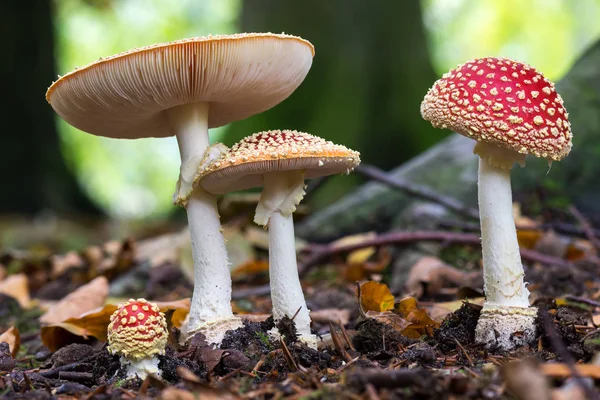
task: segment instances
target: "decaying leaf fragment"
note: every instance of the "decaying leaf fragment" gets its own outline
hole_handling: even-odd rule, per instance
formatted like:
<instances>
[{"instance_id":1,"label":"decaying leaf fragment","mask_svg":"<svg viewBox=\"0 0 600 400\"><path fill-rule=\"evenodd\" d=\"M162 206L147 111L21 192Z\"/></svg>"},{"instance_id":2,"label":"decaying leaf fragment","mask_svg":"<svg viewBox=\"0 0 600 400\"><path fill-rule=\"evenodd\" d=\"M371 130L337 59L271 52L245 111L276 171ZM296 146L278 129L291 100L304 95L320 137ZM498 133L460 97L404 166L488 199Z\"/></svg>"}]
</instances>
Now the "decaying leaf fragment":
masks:
<instances>
[{"instance_id":1,"label":"decaying leaf fragment","mask_svg":"<svg viewBox=\"0 0 600 400\"><path fill-rule=\"evenodd\" d=\"M8 343L11 353L11 357L15 358L19 350L20 346L20 333L18 329L14 325L4 332L5 333L0 334L0 342L4 342Z\"/></svg>"},{"instance_id":2,"label":"decaying leaf fragment","mask_svg":"<svg viewBox=\"0 0 600 400\"><path fill-rule=\"evenodd\" d=\"M8 276L6 279L0 281L0 293L10 296L16 299L22 308L30 308L31 304L31 300L28 285L28 279L26 275L22 273Z\"/></svg>"},{"instance_id":3,"label":"decaying leaf fragment","mask_svg":"<svg viewBox=\"0 0 600 400\"><path fill-rule=\"evenodd\" d=\"M394 308L394 312L401 316L404 319L410 323L401 333L403 335L412 338L418 338L424 335L433 335L433 329L437 329L440 324L432 319L424 308L419 308L416 298L411 297L405 297L396 304Z\"/></svg>"}]
</instances>

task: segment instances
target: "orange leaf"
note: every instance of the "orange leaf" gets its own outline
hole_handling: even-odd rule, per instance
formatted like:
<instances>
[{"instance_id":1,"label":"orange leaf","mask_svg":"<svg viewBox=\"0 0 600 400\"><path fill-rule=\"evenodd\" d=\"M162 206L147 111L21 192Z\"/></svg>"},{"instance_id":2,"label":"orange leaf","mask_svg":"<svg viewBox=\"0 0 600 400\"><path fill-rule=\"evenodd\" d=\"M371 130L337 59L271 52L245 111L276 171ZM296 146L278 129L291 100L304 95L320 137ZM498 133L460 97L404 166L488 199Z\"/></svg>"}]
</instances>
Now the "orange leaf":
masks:
<instances>
[{"instance_id":1,"label":"orange leaf","mask_svg":"<svg viewBox=\"0 0 600 400\"><path fill-rule=\"evenodd\" d=\"M558 378L565 378L573 376L569 367L569 366L563 363L546 363L540 365L540 369L544 375ZM580 376L593 378L594 379L600 379L600 365L588 364L576 364L575 367Z\"/></svg>"},{"instance_id":2,"label":"orange leaf","mask_svg":"<svg viewBox=\"0 0 600 400\"><path fill-rule=\"evenodd\" d=\"M439 323L435 321L430 317L425 309L418 308L418 304L415 298L411 297L406 297L396 304L394 310L397 313L403 318L407 320L410 324L407 328L402 331L402 335L413 338L418 338L425 334L432 335L433 329L439 327Z\"/></svg>"},{"instance_id":3,"label":"orange leaf","mask_svg":"<svg viewBox=\"0 0 600 400\"><path fill-rule=\"evenodd\" d=\"M235 268L232 272L232 277L237 278L241 276L250 275L256 275L260 273L267 272L269 269L269 265L267 261L263 260L252 260L242 264Z\"/></svg>"},{"instance_id":4,"label":"orange leaf","mask_svg":"<svg viewBox=\"0 0 600 400\"><path fill-rule=\"evenodd\" d=\"M382 312L390 310L394 307L394 297L388 287L384 284L378 282L370 281L362 284L360 287L360 304L363 312L371 311Z\"/></svg>"}]
</instances>

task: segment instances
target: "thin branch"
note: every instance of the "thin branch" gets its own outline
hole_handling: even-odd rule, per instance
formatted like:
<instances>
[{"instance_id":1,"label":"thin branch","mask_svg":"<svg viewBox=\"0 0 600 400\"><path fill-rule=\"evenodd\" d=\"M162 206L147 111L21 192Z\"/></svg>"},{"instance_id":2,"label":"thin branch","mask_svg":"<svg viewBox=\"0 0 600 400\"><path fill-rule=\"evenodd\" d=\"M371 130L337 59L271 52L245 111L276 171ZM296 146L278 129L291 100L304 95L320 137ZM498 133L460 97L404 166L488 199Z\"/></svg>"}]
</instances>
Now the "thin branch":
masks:
<instances>
[{"instance_id":1,"label":"thin branch","mask_svg":"<svg viewBox=\"0 0 600 400\"><path fill-rule=\"evenodd\" d=\"M344 246L328 246L319 251L314 252L308 259L299 265L299 272L302 276L313 266L336 254L346 253L363 248L370 247L378 247L388 245L396 245L409 243L417 241L439 241L447 243L464 244L480 245L481 241L479 235L466 233L439 231L424 231L406 232L398 231L380 235L375 238L360 243ZM520 251L523 259L533 262L539 262L544 264L555 265L567 268L572 267L571 263L560 258L550 256L531 250L522 248Z\"/></svg>"},{"instance_id":2,"label":"thin branch","mask_svg":"<svg viewBox=\"0 0 600 400\"><path fill-rule=\"evenodd\" d=\"M362 163L354 171L366 177L380 182L386 184L391 187L405 192L411 195L435 202L442 205L451 210L466 217L474 219L479 219L479 214L477 210L466 206L456 199L439 193L426 186L420 185L393 177L384 171L374 166Z\"/></svg>"},{"instance_id":3,"label":"thin branch","mask_svg":"<svg viewBox=\"0 0 600 400\"><path fill-rule=\"evenodd\" d=\"M587 238L592 245L596 248L600 248L600 242L597 237L591 224L585 217L577 208L576 206L572 205L569 207L569 211L577 221L583 230Z\"/></svg>"},{"instance_id":4,"label":"thin branch","mask_svg":"<svg viewBox=\"0 0 600 400\"><path fill-rule=\"evenodd\" d=\"M312 251L306 260L298 265L299 276L303 276L313 267L333 256L337 254L341 254L368 247L379 247L389 245L400 245L420 241L437 241L446 243L480 245L480 237L474 234L466 233L439 231L421 231L409 232L397 231L379 235L372 239L355 244L344 246L326 245L328 246L319 245L316 250ZM572 267L571 263L562 259L542 254L533 250L525 249L520 249L522 258L531 262L539 262L544 264L555 265L567 268ZM255 296L267 295L270 290L269 285L264 285L235 291L231 294L234 300Z\"/></svg>"}]
</instances>

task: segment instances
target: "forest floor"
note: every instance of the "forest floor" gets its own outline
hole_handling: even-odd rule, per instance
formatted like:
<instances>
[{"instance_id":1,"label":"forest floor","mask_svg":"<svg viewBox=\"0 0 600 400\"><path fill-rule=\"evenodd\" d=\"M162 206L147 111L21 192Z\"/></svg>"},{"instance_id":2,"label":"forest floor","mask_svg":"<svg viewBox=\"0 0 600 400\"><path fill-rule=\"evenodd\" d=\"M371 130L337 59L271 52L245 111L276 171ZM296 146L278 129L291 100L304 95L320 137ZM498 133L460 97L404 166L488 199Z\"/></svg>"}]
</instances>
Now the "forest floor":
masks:
<instances>
[{"instance_id":1,"label":"forest floor","mask_svg":"<svg viewBox=\"0 0 600 400\"><path fill-rule=\"evenodd\" d=\"M269 315L268 272L265 232L250 225L247 218L230 218L224 228L233 265L234 311L244 319L244 327L228 333L221 347L215 350L197 335L185 347L178 344L178 328L188 312L191 293L189 249L186 231L146 229L140 240L109 241L70 252L64 238L95 230L75 224L55 227L63 236L50 235L21 249L5 248L0 255L0 397L17 399L74 398L97 399L121 398L204 399L511 399L583 399L596 396L594 384L600 381L600 360L593 359L600 346L600 261L596 255L597 238L582 215L573 224L582 227L582 233L569 236L547 228L549 221L520 217L516 223L532 227L519 233L531 298L538 308L537 337L533 345L509 352L494 351L474 342L475 328L483 302L480 266L481 254L476 241L457 228L439 233L443 251L435 255L427 255L411 266L403 289L392 292L384 282L390 282L398 262L396 249L419 242L423 236L412 232L356 235L328 245L298 242L301 276L315 331L319 336L319 349L310 349L296 339L293 321L286 319L277 324L285 339L276 340L267 333L275 325ZM157 302L169 320L170 339L165 356L160 356L161 376L126 381L118 358L106 350L106 325L117 304L131 298L143 297Z\"/></svg>"}]
</instances>

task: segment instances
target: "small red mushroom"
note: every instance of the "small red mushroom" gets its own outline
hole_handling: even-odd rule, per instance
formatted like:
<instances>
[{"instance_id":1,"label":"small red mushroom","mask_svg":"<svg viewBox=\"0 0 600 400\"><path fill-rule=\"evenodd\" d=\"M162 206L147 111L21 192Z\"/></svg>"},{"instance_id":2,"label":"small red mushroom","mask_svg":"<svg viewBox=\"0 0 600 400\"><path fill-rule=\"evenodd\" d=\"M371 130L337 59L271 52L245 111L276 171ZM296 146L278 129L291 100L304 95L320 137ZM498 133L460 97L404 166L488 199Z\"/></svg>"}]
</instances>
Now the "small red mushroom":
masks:
<instances>
[{"instance_id":1,"label":"small red mushroom","mask_svg":"<svg viewBox=\"0 0 600 400\"><path fill-rule=\"evenodd\" d=\"M168 336L167 326L165 317L156 304L149 302L144 299L131 300L119 306L117 310L111 315L108 330L108 351L113 354L121 355L121 364L127 367L127 377L133 377L137 376L143 380L149 373L160 375L157 356L164 354Z\"/></svg>"}]
</instances>

